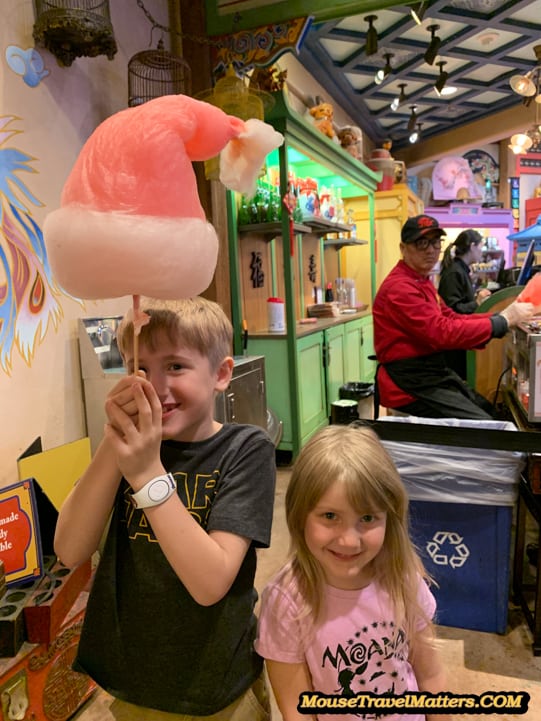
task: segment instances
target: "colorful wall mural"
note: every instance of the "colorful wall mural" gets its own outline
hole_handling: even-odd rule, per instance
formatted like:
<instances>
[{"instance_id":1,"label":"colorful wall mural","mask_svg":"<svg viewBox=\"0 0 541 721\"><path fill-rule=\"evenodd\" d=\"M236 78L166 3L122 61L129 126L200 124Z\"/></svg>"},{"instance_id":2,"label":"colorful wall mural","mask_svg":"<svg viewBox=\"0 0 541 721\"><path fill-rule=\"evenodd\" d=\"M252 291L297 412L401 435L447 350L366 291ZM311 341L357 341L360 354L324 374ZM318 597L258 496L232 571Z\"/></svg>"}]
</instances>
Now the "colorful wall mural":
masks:
<instances>
[{"instance_id":1,"label":"colorful wall mural","mask_svg":"<svg viewBox=\"0 0 541 721\"><path fill-rule=\"evenodd\" d=\"M37 160L11 144L14 137L21 134L22 120L14 115L0 116L0 345L0 369L10 375L13 351L17 351L30 366L37 346L44 338L50 326L56 329L63 315L60 299L65 295L52 276L48 262L41 229L33 217L33 208L40 208L44 205L35 197L22 177L23 173L36 173L31 163Z\"/></svg>"}]
</instances>

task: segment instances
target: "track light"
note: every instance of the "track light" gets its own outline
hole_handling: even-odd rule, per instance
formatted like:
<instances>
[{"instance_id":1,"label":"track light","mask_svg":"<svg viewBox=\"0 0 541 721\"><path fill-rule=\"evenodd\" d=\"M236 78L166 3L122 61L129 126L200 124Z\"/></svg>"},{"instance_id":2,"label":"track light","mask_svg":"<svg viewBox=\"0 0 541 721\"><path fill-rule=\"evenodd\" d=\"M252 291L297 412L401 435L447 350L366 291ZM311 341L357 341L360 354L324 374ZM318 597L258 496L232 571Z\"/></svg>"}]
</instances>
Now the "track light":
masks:
<instances>
[{"instance_id":1,"label":"track light","mask_svg":"<svg viewBox=\"0 0 541 721\"><path fill-rule=\"evenodd\" d=\"M377 71L374 81L376 85L380 85L387 76L392 73L392 67L390 61L395 55L391 53L385 53L384 57L386 60L385 66Z\"/></svg>"},{"instance_id":2,"label":"track light","mask_svg":"<svg viewBox=\"0 0 541 721\"><path fill-rule=\"evenodd\" d=\"M421 134L422 125L424 125L422 123L418 123L416 127L410 135L409 138L409 142L412 144L416 143L419 139Z\"/></svg>"},{"instance_id":3,"label":"track light","mask_svg":"<svg viewBox=\"0 0 541 721\"><path fill-rule=\"evenodd\" d=\"M427 64L432 65L437 57L441 44L441 38L436 35L437 30L441 27L438 25L431 25L426 28L431 32L431 39L428 47L424 55L424 59Z\"/></svg>"},{"instance_id":4,"label":"track light","mask_svg":"<svg viewBox=\"0 0 541 721\"><path fill-rule=\"evenodd\" d=\"M428 2L424 1L418 4L414 4L410 5L410 13L412 17L416 24L421 25L426 11L428 8Z\"/></svg>"},{"instance_id":5,"label":"track light","mask_svg":"<svg viewBox=\"0 0 541 721\"><path fill-rule=\"evenodd\" d=\"M378 49L378 38L377 31L373 24L376 19L378 19L376 15L370 15L365 17L364 16L364 20L369 23L369 26L366 34L365 43L365 54L368 56L376 53Z\"/></svg>"},{"instance_id":6,"label":"track light","mask_svg":"<svg viewBox=\"0 0 541 721\"><path fill-rule=\"evenodd\" d=\"M394 113L398 109L400 105L404 103L407 99L405 92L406 83L399 83L398 86L400 89L400 94L393 99L390 106L391 109Z\"/></svg>"},{"instance_id":7,"label":"track light","mask_svg":"<svg viewBox=\"0 0 541 721\"><path fill-rule=\"evenodd\" d=\"M413 131L417 123L418 117L416 111L417 106L416 105L412 105L411 107L410 105L411 111L411 113L408 121L407 128L408 131Z\"/></svg>"},{"instance_id":8,"label":"track light","mask_svg":"<svg viewBox=\"0 0 541 721\"><path fill-rule=\"evenodd\" d=\"M440 69L439 75L436 82L434 86L436 92L438 96L442 96L444 88L448 79L448 73L443 70L443 66L448 63L445 61L439 61L437 64Z\"/></svg>"}]
</instances>

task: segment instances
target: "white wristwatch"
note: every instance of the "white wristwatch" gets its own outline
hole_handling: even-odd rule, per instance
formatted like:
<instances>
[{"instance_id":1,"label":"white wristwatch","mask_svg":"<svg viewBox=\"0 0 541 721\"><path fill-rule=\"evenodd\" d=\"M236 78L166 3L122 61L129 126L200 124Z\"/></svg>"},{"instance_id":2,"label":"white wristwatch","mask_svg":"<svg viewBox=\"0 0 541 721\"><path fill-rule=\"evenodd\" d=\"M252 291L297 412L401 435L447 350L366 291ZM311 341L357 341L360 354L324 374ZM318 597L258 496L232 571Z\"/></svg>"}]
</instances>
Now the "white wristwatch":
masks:
<instances>
[{"instance_id":1,"label":"white wristwatch","mask_svg":"<svg viewBox=\"0 0 541 721\"><path fill-rule=\"evenodd\" d=\"M130 495L133 505L137 508L147 508L159 505L165 501L176 492L176 483L172 473L167 473L153 478L138 491Z\"/></svg>"}]
</instances>

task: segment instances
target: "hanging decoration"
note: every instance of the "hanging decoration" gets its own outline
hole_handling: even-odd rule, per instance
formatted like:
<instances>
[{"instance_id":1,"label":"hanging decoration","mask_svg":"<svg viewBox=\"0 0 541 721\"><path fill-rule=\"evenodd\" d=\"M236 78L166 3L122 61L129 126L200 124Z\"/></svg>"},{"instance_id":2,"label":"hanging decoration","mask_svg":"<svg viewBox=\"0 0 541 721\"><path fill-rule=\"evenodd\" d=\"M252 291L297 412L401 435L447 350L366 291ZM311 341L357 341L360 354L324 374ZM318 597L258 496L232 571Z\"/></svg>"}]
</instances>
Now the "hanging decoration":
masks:
<instances>
[{"instance_id":1,"label":"hanging decoration","mask_svg":"<svg viewBox=\"0 0 541 721\"><path fill-rule=\"evenodd\" d=\"M109 0L35 0L36 20L33 29L33 36L37 45L44 47L54 55L61 66L70 66L76 57L83 56L95 57L104 54L111 61L118 50L110 18Z\"/></svg>"},{"instance_id":2,"label":"hanging decoration","mask_svg":"<svg viewBox=\"0 0 541 721\"><path fill-rule=\"evenodd\" d=\"M142 51L133 56L128 63L128 105L131 107L139 105L152 99L166 95L182 94L191 95L191 69L188 63L181 57L175 55L164 49L163 39L160 39L156 49Z\"/></svg>"},{"instance_id":3,"label":"hanging decoration","mask_svg":"<svg viewBox=\"0 0 541 721\"><path fill-rule=\"evenodd\" d=\"M288 212L289 224L290 248L290 254L292 258L294 255L295 244L296 238L294 229L295 215L295 211L297 207L297 198L291 185L288 191L283 198L283 203Z\"/></svg>"},{"instance_id":4,"label":"hanging decoration","mask_svg":"<svg viewBox=\"0 0 541 721\"><path fill-rule=\"evenodd\" d=\"M253 118L263 121L265 116L265 112L270 110L275 102L271 94L249 86L236 73L232 65L229 65L224 77L217 81L214 88L197 93L196 97L219 108L229 115L232 115L246 121ZM219 155L205 162L205 175L208 180L218 180L220 173Z\"/></svg>"},{"instance_id":5,"label":"hanging decoration","mask_svg":"<svg viewBox=\"0 0 541 721\"><path fill-rule=\"evenodd\" d=\"M174 95L178 94L191 95L191 83L192 75L190 66L184 58L165 49L162 35L155 49L148 49L137 53L128 61L128 106L135 107L153 99L167 95ZM145 6L142 0L136 0L137 4L151 24L151 45L154 29L184 37L184 33L175 31L168 27L157 22ZM191 38L200 42L205 42L205 38Z\"/></svg>"}]
</instances>

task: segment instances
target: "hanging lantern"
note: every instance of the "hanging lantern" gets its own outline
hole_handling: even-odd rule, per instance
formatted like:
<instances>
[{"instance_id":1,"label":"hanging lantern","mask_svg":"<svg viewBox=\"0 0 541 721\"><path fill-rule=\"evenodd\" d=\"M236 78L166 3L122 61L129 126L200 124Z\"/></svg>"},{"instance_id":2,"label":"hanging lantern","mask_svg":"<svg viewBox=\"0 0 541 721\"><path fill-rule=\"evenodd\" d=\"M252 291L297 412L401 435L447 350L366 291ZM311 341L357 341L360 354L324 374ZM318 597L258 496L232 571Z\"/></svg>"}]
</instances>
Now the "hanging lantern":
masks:
<instances>
[{"instance_id":1,"label":"hanging lantern","mask_svg":"<svg viewBox=\"0 0 541 721\"><path fill-rule=\"evenodd\" d=\"M131 58L128 64L128 106L136 106L158 97L174 94L191 95L191 70L189 65L182 57L176 56L165 49L161 38L156 49L139 52Z\"/></svg>"},{"instance_id":2,"label":"hanging lantern","mask_svg":"<svg viewBox=\"0 0 541 721\"><path fill-rule=\"evenodd\" d=\"M70 66L75 58L81 56L94 57L103 54L112 60L117 51L117 47L110 18L109 5L108 0L35 0L36 18L33 30L33 36L36 44L49 50L57 59L59 66Z\"/></svg>"},{"instance_id":3,"label":"hanging lantern","mask_svg":"<svg viewBox=\"0 0 541 721\"><path fill-rule=\"evenodd\" d=\"M270 93L249 87L242 79L237 76L232 65L229 65L224 77L217 81L214 88L197 94L197 99L203 100L222 109L226 113L246 121L252 118L264 120L265 112L271 109L274 104L274 99ZM219 162L219 155L205 162L205 175L208 180L218 180L220 171Z\"/></svg>"}]
</instances>

